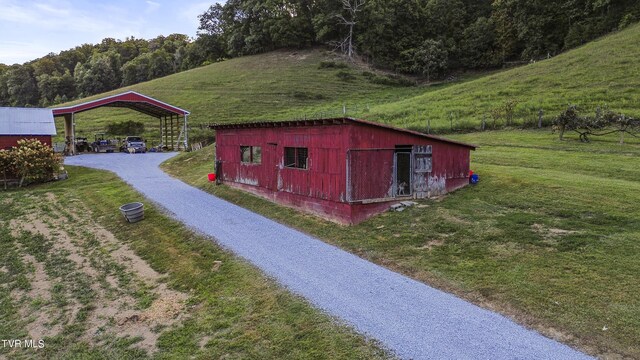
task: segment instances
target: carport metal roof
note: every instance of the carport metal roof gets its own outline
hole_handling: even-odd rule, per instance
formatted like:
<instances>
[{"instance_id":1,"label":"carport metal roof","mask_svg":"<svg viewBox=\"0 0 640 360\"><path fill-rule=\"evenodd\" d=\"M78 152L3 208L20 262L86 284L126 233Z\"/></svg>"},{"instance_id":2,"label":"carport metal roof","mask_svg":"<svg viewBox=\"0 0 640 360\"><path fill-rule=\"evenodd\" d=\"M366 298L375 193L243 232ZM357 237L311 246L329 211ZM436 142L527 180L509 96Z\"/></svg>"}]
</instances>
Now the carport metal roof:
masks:
<instances>
[{"instance_id":1,"label":"carport metal roof","mask_svg":"<svg viewBox=\"0 0 640 360\"><path fill-rule=\"evenodd\" d=\"M189 115L190 112L163 102L145 95L133 91L129 91L124 93L111 96L79 104L70 106L53 109L53 116L62 116L70 114L74 114L101 107L123 107L138 111L153 117L160 118L174 115L183 116Z\"/></svg>"}]
</instances>

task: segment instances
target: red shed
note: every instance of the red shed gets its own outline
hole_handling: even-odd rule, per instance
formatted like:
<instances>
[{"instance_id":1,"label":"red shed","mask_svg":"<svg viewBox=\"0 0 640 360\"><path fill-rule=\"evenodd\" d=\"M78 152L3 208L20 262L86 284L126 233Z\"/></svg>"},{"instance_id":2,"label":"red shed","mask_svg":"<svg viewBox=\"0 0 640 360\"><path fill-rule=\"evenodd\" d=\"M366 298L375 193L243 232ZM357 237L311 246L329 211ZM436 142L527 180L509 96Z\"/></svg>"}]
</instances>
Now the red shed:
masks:
<instances>
[{"instance_id":1,"label":"red shed","mask_svg":"<svg viewBox=\"0 0 640 360\"><path fill-rule=\"evenodd\" d=\"M468 184L470 153L476 146L416 132L352 118L254 123L212 126L216 131L216 171L220 181L262 196L282 204L295 207L341 223L355 224L387 209L392 201L426 198L451 192Z\"/></svg>"},{"instance_id":2,"label":"red shed","mask_svg":"<svg viewBox=\"0 0 640 360\"><path fill-rule=\"evenodd\" d=\"M51 146L52 140L52 136L56 135L56 131L52 109L30 108L0 107L0 149L8 149L17 145L18 141L24 139L38 139L43 143Z\"/></svg>"}]
</instances>

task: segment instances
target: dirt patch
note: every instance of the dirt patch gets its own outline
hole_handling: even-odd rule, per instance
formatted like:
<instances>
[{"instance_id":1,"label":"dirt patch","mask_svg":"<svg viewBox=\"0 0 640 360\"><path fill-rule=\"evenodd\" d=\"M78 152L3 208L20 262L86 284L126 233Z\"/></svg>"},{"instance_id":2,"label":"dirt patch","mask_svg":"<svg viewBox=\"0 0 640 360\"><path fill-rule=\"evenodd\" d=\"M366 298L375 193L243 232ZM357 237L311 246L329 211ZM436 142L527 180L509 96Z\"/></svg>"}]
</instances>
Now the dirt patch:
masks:
<instances>
[{"instance_id":1,"label":"dirt patch","mask_svg":"<svg viewBox=\"0 0 640 360\"><path fill-rule=\"evenodd\" d=\"M13 198L9 197L2 199L2 205L12 205L14 201Z\"/></svg>"},{"instance_id":2,"label":"dirt patch","mask_svg":"<svg viewBox=\"0 0 640 360\"><path fill-rule=\"evenodd\" d=\"M45 198L50 202L54 202L56 201L56 197L54 193L49 192L45 194Z\"/></svg>"},{"instance_id":3,"label":"dirt patch","mask_svg":"<svg viewBox=\"0 0 640 360\"><path fill-rule=\"evenodd\" d=\"M156 271L126 244L120 241L111 233L92 219L90 211L77 203L73 212L59 204L54 194L48 193L44 195L45 202L39 206L47 206L49 210L36 209L30 210L30 214L10 221L9 226L13 235L17 237L24 231L40 235L54 242L53 251L63 250L62 254L67 258L81 276L86 278L95 294L90 306L73 297L71 292L66 293L66 306L61 308L52 301L52 290L57 280L49 278L45 264L38 262L31 254L25 254L22 259L34 269L30 278L31 288L27 293L17 294L21 300L20 308L30 337L38 339L59 334L64 325L72 325L79 321L84 321L83 326L87 329L81 339L91 344L99 344L108 336L122 337L126 336L142 338L135 346L154 353L162 329L170 327L186 318L186 302L188 295L168 288L162 281L163 275ZM153 300L148 308L139 311L141 292ZM34 298L41 302L35 312L27 303ZM86 318L77 316L83 308L91 308ZM126 279L126 285L121 285L119 279ZM57 323L52 325L50 320L58 318Z\"/></svg>"},{"instance_id":4,"label":"dirt patch","mask_svg":"<svg viewBox=\"0 0 640 360\"><path fill-rule=\"evenodd\" d=\"M90 276L97 277L98 275L97 271L90 266L87 266L88 260L82 253L82 249L74 243L71 236L66 231L62 230L65 224L60 218L55 219L46 215L41 213L37 215L32 213L26 217L26 221L16 220L15 219L10 222L12 232L16 238L21 231L25 231L41 235L54 241L56 245L56 248L66 250L68 253L67 258L75 263L81 269Z\"/></svg>"},{"instance_id":5,"label":"dirt patch","mask_svg":"<svg viewBox=\"0 0 640 360\"><path fill-rule=\"evenodd\" d=\"M532 230L542 236L545 240L549 241L553 241L558 238L569 235L580 233L580 231L567 230L563 229L555 228L550 228L540 224L535 223L531 227Z\"/></svg>"},{"instance_id":6,"label":"dirt patch","mask_svg":"<svg viewBox=\"0 0 640 360\"><path fill-rule=\"evenodd\" d=\"M34 306L22 306L18 308L18 312L21 318L26 319L26 329L32 339L41 339L47 336L57 336L62 330L62 324L52 324L51 321L61 314L62 309L46 306L51 300L51 292L52 284L51 279L47 276L44 265L36 260L31 254L25 254L21 257L25 265L34 269L28 276L32 288L28 292L14 290L11 295L14 301L30 304L37 302L44 304L34 311Z\"/></svg>"},{"instance_id":7,"label":"dirt patch","mask_svg":"<svg viewBox=\"0 0 640 360\"><path fill-rule=\"evenodd\" d=\"M293 52L288 55L289 57L297 60L304 60L308 58L309 54L310 53L303 53Z\"/></svg>"},{"instance_id":8,"label":"dirt patch","mask_svg":"<svg viewBox=\"0 0 640 360\"><path fill-rule=\"evenodd\" d=\"M172 326L182 320L182 316L185 308L185 303L188 297L185 294L165 289L158 299L154 301L150 307L146 310L141 312L132 310L126 310L115 313L109 318L105 318L110 322L115 322L116 326L115 331L121 336L140 337L143 339L135 345L148 351L154 351L156 347L156 343L161 333L154 329ZM94 325L94 329L100 329Z\"/></svg>"},{"instance_id":9,"label":"dirt patch","mask_svg":"<svg viewBox=\"0 0 640 360\"><path fill-rule=\"evenodd\" d=\"M520 244L514 243L508 242L510 243L501 243L495 244L490 246L490 250L495 258L505 259L519 254L524 251Z\"/></svg>"},{"instance_id":10,"label":"dirt patch","mask_svg":"<svg viewBox=\"0 0 640 360\"><path fill-rule=\"evenodd\" d=\"M165 290L164 291L164 296L155 301L142 315L142 319L146 321L160 323L179 318L185 305L185 301L189 298L185 294L173 291Z\"/></svg>"},{"instance_id":11,"label":"dirt patch","mask_svg":"<svg viewBox=\"0 0 640 360\"><path fill-rule=\"evenodd\" d=\"M45 272L44 265L36 260L33 256L29 254L25 254L23 257L23 261L28 264L31 264L35 269L33 276L31 280L31 285L32 289L27 294L29 298L34 299L38 299L49 300L50 298L51 283L49 278Z\"/></svg>"},{"instance_id":12,"label":"dirt patch","mask_svg":"<svg viewBox=\"0 0 640 360\"><path fill-rule=\"evenodd\" d=\"M426 244L420 247L418 247L418 250L431 250L434 248L439 247L444 245L444 240L438 239L435 239L428 241Z\"/></svg>"},{"instance_id":13,"label":"dirt patch","mask_svg":"<svg viewBox=\"0 0 640 360\"><path fill-rule=\"evenodd\" d=\"M460 218L455 216L451 212L446 209L442 208L438 208L437 211L437 215L442 219L450 223L455 224L461 226L468 226L472 225L472 222Z\"/></svg>"},{"instance_id":14,"label":"dirt patch","mask_svg":"<svg viewBox=\"0 0 640 360\"><path fill-rule=\"evenodd\" d=\"M211 336L205 336L201 338L198 343L199 348L204 348L208 343L208 342L212 340L214 338Z\"/></svg>"}]
</instances>

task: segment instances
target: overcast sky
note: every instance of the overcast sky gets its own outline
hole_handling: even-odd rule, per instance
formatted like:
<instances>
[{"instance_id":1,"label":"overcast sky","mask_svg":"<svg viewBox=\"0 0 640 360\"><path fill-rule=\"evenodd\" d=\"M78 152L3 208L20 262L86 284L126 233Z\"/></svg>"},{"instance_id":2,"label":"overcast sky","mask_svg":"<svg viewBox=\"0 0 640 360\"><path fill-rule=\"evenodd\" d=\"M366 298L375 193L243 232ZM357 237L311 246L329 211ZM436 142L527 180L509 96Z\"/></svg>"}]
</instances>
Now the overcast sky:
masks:
<instances>
[{"instance_id":1,"label":"overcast sky","mask_svg":"<svg viewBox=\"0 0 640 360\"><path fill-rule=\"evenodd\" d=\"M108 0L104 1L52 0L0 0L0 63L10 64L21 63L41 57L52 52L56 53L86 43L99 43L103 38L110 37L123 40L129 36L148 39L161 35L180 33L195 37L198 25L197 16L206 10L216 0Z\"/></svg>"}]
</instances>

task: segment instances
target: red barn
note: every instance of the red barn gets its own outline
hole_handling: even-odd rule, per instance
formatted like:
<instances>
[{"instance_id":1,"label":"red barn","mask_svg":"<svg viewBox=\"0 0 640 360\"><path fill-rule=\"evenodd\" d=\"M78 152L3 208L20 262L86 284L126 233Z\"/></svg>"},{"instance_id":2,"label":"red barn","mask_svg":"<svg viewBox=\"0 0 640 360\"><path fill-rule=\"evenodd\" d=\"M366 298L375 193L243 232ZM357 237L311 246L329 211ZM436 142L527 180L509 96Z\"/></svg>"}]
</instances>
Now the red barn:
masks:
<instances>
[{"instance_id":1,"label":"red barn","mask_svg":"<svg viewBox=\"0 0 640 360\"><path fill-rule=\"evenodd\" d=\"M38 139L43 143L51 146L52 142L52 136L56 135L55 123L52 110L39 108L24 108L2 107L0 110L0 149L9 149L14 146L17 146L18 141L24 139Z\"/></svg>"},{"instance_id":2,"label":"red barn","mask_svg":"<svg viewBox=\"0 0 640 360\"><path fill-rule=\"evenodd\" d=\"M216 130L216 171L220 181L262 196L282 204L295 207L341 223L355 224L387 209L392 201L425 198L444 194L468 185L470 153L476 146L402 129L352 118L220 125L211 126Z\"/></svg>"}]
</instances>

